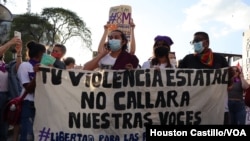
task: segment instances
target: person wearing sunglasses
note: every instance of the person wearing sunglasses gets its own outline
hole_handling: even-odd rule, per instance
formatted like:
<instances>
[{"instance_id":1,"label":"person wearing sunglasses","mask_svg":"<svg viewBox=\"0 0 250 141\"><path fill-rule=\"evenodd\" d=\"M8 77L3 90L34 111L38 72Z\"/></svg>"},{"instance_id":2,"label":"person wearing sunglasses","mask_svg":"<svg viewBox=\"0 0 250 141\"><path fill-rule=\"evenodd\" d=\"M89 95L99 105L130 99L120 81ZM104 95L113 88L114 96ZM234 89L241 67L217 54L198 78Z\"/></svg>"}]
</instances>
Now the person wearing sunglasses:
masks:
<instances>
[{"instance_id":1,"label":"person wearing sunglasses","mask_svg":"<svg viewBox=\"0 0 250 141\"><path fill-rule=\"evenodd\" d=\"M204 68L213 69L217 69L229 66L227 60L222 55L214 53L213 52L211 48L209 46L210 43L209 36L206 32L196 32L194 35L194 39L190 42L194 49L194 53L193 54L189 54L184 57L179 65L179 68L189 68L200 69Z\"/></svg>"},{"instance_id":2,"label":"person wearing sunglasses","mask_svg":"<svg viewBox=\"0 0 250 141\"><path fill-rule=\"evenodd\" d=\"M180 62L178 66L178 68L182 68L199 69L217 69L227 67L229 67L229 65L226 59L226 58L219 54L213 52L211 48L209 46L210 43L209 36L206 32L201 31L194 33L194 37L192 41L190 42L194 49L194 53L186 55ZM228 102L228 97L226 97L225 102L224 125L225 124L229 124L230 118L229 119Z\"/></svg>"}]
</instances>

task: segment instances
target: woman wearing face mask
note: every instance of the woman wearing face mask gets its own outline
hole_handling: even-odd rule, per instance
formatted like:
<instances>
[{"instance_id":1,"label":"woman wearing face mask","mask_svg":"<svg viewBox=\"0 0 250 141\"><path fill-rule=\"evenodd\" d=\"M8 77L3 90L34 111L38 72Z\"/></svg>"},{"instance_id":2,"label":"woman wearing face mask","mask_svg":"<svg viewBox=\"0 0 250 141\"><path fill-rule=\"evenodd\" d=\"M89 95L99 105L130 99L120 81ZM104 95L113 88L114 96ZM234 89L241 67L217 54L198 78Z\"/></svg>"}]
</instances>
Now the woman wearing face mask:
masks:
<instances>
[{"instance_id":1,"label":"woman wearing face mask","mask_svg":"<svg viewBox=\"0 0 250 141\"><path fill-rule=\"evenodd\" d=\"M115 70L122 69L128 69L137 68L139 63L139 61L137 57L127 52L128 47L127 44L128 41L125 35L122 31L118 30L114 30L110 33L108 41L104 46L102 50L100 51L96 57L86 63L83 68L85 70L93 70L97 68L104 69L111 69Z\"/></svg>"},{"instance_id":2,"label":"woman wearing face mask","mask_svg":"<svg viewBox=\"0 0 250 141\"><path fill-rule=\"evenodd\" d=\"M173 42L171 38L167 36L157 36L155 39L155 43L153 47L153 52L154 50L153 56L147 61L143 63L142 67L143 69L152 68L175 68L175 66L171 64L169 57L170 46L174 43Z\"/></svg>"},{"instance_id":3,"label":"woman wearing face mask","mask_svg":"<svg viewBox=\"0 0 250 141\"><path fill-rule=\"evenodd\" d=\"M129 23L130 25L130 29L131 33L130 38L130 49L127 51L131 54L134 55L136 50L136 46L134 33L135 25L132 18L131 18ZM110 29L109 26L110 25L108 21L107 24L104 25L104 32L100 41L98 48L98 52L102 52L103 46L104 45L108 35Z\"/></svg>"}]
</instances>

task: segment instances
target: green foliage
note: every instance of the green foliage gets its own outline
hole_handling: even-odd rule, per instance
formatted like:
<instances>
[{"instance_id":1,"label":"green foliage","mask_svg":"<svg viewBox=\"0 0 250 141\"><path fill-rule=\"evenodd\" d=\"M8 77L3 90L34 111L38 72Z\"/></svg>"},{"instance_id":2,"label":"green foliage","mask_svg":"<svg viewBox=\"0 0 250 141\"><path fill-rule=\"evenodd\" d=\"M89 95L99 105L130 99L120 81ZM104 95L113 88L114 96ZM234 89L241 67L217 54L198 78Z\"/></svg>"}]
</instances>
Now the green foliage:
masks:
<instances>
[{"instance_id":1,"label":"green foliage","mask_svg":"<svg viewBox=\"0 0 250 141\"><path fill-rule=\"evenodd\" d=\"M22 36L21 36L23 43L23 57L25 57L26 47L26 43L31 40L33 40L46 45L53 43L52 38L50 32L52 26L47 20L36 14L32 14L26 13L27 14L23 14L15 16L11 24L11 28L9 36L9 40L10 39L14 36L14 31L18 31L21 32ZM5 58L6 62L11 60L12 58L12 48L7 51L5 55L6 56Z\"/></svg>"},{"instance_id":2,"label":"green foliage","mask_svg":"<svg viewBox=\"0 0 250 141\"><path fill-rule=\"evenodd\" d=\"M92 43L91 36L91 32L86 26L85 22L82 20L80 18L77 14L69 10L68 10L61 8L44 8L41 15L45 18L53 25L53 29L51 30L53 39L57 39L58 38L60 39L60 43L65 44L67 40L73 37L80 37L82 42L88 48L92 51L91 47Z\"/></svg>"},{"instance_id":3,"label":"green foliage","mask_svg":"<svg viewBox=\"0 0 250 141\"><path fill-rule=\"evenodd\" d=\"M91 36L91 32L86 26L85 22L75 13L69 10L61 8L44 8L41 15L29 13L18 15L15 16L11 24L11 30L8 38L11 39L14 35L14 31L18 31L22 33L23 49L23 59L25 59L26 43L31 40L34 40L47 46L51 46L55 43L65 44L70 38L75 37L80 37L81 41L85 47L89 48L92 51L91 47L92 43ZM5 54L5 59L7 63L12 60L12 47Z\"/></svg>"},{"instance_id":4,"label":"green foliage","mask_svg":"<svg viewBox=\"0 0 250 141\"><path fill-rule=\"evenodd\" d=\"M11 29L11 33L13 33L9 35L12 37L15 30L20 31L22 34L22 38L23 42L25 41L34 40L36 41L47 45L53 42L51 39L50 30L52 29L52 25L45 19L36 14L30 14L26 13L26 14L19 15L15 17L12 23Z\"/></svg>"}]
</instances>

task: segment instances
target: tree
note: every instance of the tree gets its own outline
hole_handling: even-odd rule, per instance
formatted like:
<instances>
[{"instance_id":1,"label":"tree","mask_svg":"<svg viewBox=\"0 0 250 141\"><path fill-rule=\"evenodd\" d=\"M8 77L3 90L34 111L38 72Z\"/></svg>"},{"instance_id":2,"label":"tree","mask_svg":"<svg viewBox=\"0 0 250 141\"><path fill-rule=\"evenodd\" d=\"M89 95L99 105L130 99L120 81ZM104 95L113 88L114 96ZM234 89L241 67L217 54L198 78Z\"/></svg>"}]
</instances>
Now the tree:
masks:
<instances>
[{"instance_id":1,"label":"tree","mask_svg":"<svg viewBox=\"0 0 250 141\"><path fill-rule=\"evenodd\" d=\"M47 19L53 26L52 31L51 29L52 37L53 42L54 40L55 42L58 37L60 39L60 43L65 44L67 40L68 40L73 37L80 37L81 40L86 46L88 48L92 51L91 47L92 43L91 36L91 32L86 26L85 22L82 20L80 18L77 14L69 10L68 10L61 8L44 8L42 12L41 16Z\"/></svg>"},{"instance_id":2,"label":"tree","mask_svg":"<svg viewBox=\"0 0 250 141\"><path fill-rule=\"evenodd\" d=\"M47 20L40 16L36 14L33 14L27 13L25 14L19 15L15 17L12 23L11 28L11 33L14 33L14 30L20 31L22 34L22 40L34 40L41 43L48 45L54 42L54 40L52 40L52 35L50 31L52 30L53 26Z\"/></svg>"},{"instance_id":3,"label":"tree","mask_svg":"<svg viewBox=\"0 0 250 141\"><path fill-rule=\"evenodd\" d=\"M23 49L23 55L26 50L25 46L28 41L33 40L43 44L48 45L52 44L55 41L52 41L52 35L50 32L52 28L52 26L47 20L36 14L35 14L25 13L27 14L23 14L15 16L11 24L11 28L9 36L9 40L10 39L14 36L14 30L19 31L22 33ZM14 50L13 51L12 49L5 53L6 61L7 62L11 60L12 60L12 54Z\"/></svg>"},{"instance_id":4,"label":"tree","mask_svg":"<svg viewBox=\"0 0 250 141\"><path fill-rule=\"evenodd\" d=\"M6 1L8 0L3 0L4 3L8 2ZM0 0L0 4L1 2L1 0Z\"/></svg>"}]
</instances>

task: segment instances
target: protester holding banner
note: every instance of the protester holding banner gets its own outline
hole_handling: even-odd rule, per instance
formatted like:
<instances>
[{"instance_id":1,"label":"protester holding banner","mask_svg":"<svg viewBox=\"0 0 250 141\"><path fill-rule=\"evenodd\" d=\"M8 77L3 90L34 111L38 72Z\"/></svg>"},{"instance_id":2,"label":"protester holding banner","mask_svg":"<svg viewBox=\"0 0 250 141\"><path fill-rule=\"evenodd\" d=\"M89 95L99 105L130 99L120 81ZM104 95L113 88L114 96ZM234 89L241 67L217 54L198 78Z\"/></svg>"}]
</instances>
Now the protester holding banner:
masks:
<instances>
[{"instance_id":1,"label":"protester holding banner","mask_svg":"<svg viewBox=\"0 0 250 141\"><path fill-rule=\"evenodd\" d=\"M192 42L191 40L191 45L195 46L194 47L194 54L191 54L187 55L184 57L179 65L179 68L187 68L202 69L206 68L211 69L216 69L226 67L228 67L228 63L224 57L218 54L212 52L211 48L209 48L209 37L207 33L203 32L197 32L194 34L194 38Z\"/></svg>"},{"instance_id":2,"label":"protester holding banner","mask_svg":"<svg viewBox=\"0 0 250 141\"><path fill-rule=\"evenodd\" d=\"M170 48L173 43L172 39L170 37L166 36L159 36L155 37L155 42L153 48L154 54L153 52L153 57L152 57L147 61L143 63L142 68L175 68L175 66L171 64L169 57Z\"/></svg>"},{"instance_id":3,"label":"protester holding banner","mask_svg":"<svg viewBox=\"0 0 250 141\"><path fill-rule=\"evenodd\" d=\"M21 39L17 37L14 37L6 43L0 47L0 140L3 141L7 141L8 133L8 125L6 121L4 121L3 117L5 104L6 104L9 99L14 98L15 95L12 95L12 93L10 93L10 87L15 90L14 86L9 86L9 72L8 67L9 69L10 64L6 64L4 60L4 55L7 50L13 45L17 45L15 49L17 54L16 60L15 60L16 62L13 67L14 67L15 70L15 72L22 61L22 41Z\"/></svg>"},{"instance_id":4,"label":"protester holding banner","mask_svg":"<svg viewBox=\"0 0 250 141\"><path fill-rule=\"evenodd\" d=\"M131 17L130 24L129 22L131 31L130 40L130 44L129 53L134 54L135 54L136 46L134 34L134 31L135 25L132 18ZM110 30L110 25L108 21L106 25L104 25L104 32L100 41L98 48L98 53L102 51L103 47L103 46L105 43Z\"/></svg>"},{"instance_id":5,"label":"protester holding banner","mask_svg":"<svg viewBox=\"0 0 250 141\"><path fill-rule=\"evenodd\" d=\"M37 67L39 64L43 55L44 52L45 54L46 49L44 45L37 43L33 41L31 41L27 43L27 49L28 53L29 61L21 63L19 67L17 72L19 80L22 85L22 93L23 95L26 90L28 93L22 102L21 119L21 132L20 141L34 140L33 127L34 120L35 114L34 98L35 84L35 76L34 67Z\"/></svg>"},{"instance_id":6,"label":"protester holding banner","mask_svg":"<svg viewBox=\"0 0 250 141\"><path fill-rule=\"evenodd\" d=\"M66 47L62 44L55 44L52 51L51 55L55 58L56 58L56 60L54 64L52 65L55 67L61 69L66 69L66 66L62 60L61 60L66 53Z\"/></svg>"},{"instance_id":7,"label":"protester holding banner","mask_svg":"<svg viewBox=\"0 0 250 141\"><path fill-rule=\"evenodd\" d=\"M228 80L232 82L228 89L228 105L230 116L230 124L235 125L245 125L246 117L246 110L244 101L243 97L244 90L246 90L249 86L248 82L245 80L243 74L237 66L233 66L229 68L229 72L233 74L233 76Z\"/></svg>"},{"instance_id":8,"label":"protester holding banner","mask_svg":"<svg viewBox=\"0 0 250 141\"><path fill-rule=\"evenodd\" d=\"M209 48L209 43L210 43L209 39L209 35L205 32L200 31L202 32L197 32L194 34L194 38L192 42L191 40L191 45L195 46L194 47L194 52L193 54L189 54L184 57L180 63L178 67L180 68L184 68L203 69L217 69L227 67L229 66L228 63L224 57L218 54L212 52L211 48ZM224 124L229 124L229 115L228 108L227 99L226 97L225 107Z\"/></svg>"},{"instance_id":9,"label":"protester holding banner","mask_svg":"<svg viewBox=\"0 0 250 141\"><path fill-rule=\"evenodd\" d=\"M137 57L136 56L129 53L127 51L128 46L127 45L128 41L125 35L122 31L118 30L114 30L110 33L108 41L106 44L104 44L102 48L103 48L101 52L99 52L97 56L91 60L86 63L83 68L85 70L93 70L97 68L104 69L112 69L116 70L123 69L128 69L137 68L139 63L139 61Z\"/></svg>"}]
</instances>

